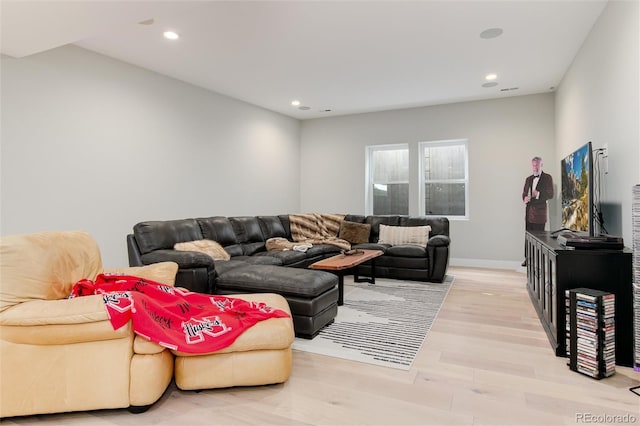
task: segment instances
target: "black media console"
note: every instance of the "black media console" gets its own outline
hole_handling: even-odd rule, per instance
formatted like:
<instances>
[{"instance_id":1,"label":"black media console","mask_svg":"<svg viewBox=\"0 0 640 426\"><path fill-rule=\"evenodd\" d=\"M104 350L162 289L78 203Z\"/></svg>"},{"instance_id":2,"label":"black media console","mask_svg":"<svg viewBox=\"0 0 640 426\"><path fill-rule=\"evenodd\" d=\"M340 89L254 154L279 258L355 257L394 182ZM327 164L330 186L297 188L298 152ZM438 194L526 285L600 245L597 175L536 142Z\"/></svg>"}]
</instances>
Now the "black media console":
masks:
<instances>
[{"instance_id":1,"label":"black media console","mask_svg":"<svg viewBox=\"0 0 640 426\"><path fill-rule=\"evenodd\" d=\"M632 273L632 250L625 248L619 250L605 249L580 249L561 245L549 232L526 232L527 287L531 299L556 355L566 357L566 315L567 303L565 297L565 291L577 288L586 288L603 291L615 294L615 327L616 365L632 367L634 358L633 341L633 296Z\"/></svg>"}]
</instances>

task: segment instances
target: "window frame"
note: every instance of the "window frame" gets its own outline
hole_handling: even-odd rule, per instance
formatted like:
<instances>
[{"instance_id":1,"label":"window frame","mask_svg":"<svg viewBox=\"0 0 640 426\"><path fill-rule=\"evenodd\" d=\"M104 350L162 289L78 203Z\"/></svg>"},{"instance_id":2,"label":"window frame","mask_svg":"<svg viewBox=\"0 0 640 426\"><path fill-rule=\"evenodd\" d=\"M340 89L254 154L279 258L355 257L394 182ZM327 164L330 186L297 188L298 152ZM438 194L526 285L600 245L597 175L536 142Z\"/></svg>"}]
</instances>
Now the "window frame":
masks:
<instances>
[{"instance_id":1,"label":"window frame","mask_svg":"<svg viewBox=\"0 0 640 426\"><path fill-rule=\"evenodd\" d=\"M408 154L408 161L409 175L406 182L386 182L389 183L404 183L408 184L409 194L411 194L411 176L410 172L411 164L411 153L408 143L399 143L395 144L373 145L366 146L365 184L366 189L365 196L365 215L373 215L373 202L374 198L373 193L373 169L372 165L373 159L373 153L377 151L406 150ZM403 214L410 214L408 212Z\"/></svg>"},{"instance_id":2,"label":"window frame","mask_svg":"<svg viewBox=\"0 0 640 426\"><path fill-rule=\"evenodd\" d=\"M419 171L418 185L419 187L418 202L419 214L423 216L436 217L446 217L450 220L469 220L470 216L469 189L469 148L468 139L450 139L452 140L424 141L418 143ZM456 146L460 145L464 147L464 167L465 177L462 179L445 179L427 180L425 177L425 160L424 151L425 147ZM465 186L465 215L430 215L426 214L425 197L425 187L426 183L463 183Z\"/></svg>"}]
</instances>

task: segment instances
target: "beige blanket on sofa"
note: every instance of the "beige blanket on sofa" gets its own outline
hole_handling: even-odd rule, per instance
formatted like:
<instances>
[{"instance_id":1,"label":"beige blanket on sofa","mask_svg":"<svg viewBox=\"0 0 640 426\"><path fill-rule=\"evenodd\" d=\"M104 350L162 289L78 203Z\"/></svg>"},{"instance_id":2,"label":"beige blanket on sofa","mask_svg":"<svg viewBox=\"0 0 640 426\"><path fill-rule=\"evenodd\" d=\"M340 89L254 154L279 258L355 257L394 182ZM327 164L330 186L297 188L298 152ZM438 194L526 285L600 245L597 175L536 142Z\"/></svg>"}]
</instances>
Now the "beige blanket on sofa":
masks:
<instances>
[{"instance_id":1,"label":"beige blanket on sofa","mask_svg":"<svg viewBox=\"0 0 640 426\"><path fill-rule=\"evenodd\" d=\"M293 241L300 243L319 244L329 244L334 245L344 250L348 250L352 247L349 242L338 238L338 234L341 224L344 219L344 215L332 214L293 214L289 215L291 233Z\"/></svg>"}]
</instances>

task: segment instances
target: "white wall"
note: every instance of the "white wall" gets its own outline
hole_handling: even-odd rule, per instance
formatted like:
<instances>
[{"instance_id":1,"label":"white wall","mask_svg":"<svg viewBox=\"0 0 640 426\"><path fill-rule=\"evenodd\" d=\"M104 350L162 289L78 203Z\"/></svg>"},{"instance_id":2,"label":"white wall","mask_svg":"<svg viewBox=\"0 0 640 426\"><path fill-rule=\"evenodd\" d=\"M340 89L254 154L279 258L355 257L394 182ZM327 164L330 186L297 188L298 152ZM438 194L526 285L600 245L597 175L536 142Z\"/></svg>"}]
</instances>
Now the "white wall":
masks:
<instances>
[{"instance_id":1,"label":"white wall","mask_svg":"<svg viewBox=\"0 0 640 426\"><path fill-rule=\"evenodd\" d=\"M99 241L105 266L127 265L125 237L138 221L218 215L250 215L295 212L299 209L299 121L73 46L68 46L21 59L1 57L1 235L59 229L86 229Z\"/></svg>"},{"instance_id":2,"label":"white wall","mask_svg":"<svg viewBox=\"0 0 640 426\"><path fill-rule=\"evenodd\" d=\"M601 200L604 204L603 210L606 229L609 233L622 236L629 247L632 240L631 209L632 187L640 182L640 102L639 31L640 13L638 1L616 1L609 2L576 57L558 89L556 100L557 141L556 156L562 158L587 141L592 141L594 148L601 148L607 143L609 152L608 167L609 173L601 176Z\"/></svg>"},{"instance_id":3,"label":"white wall","mask_svg":"<svg viewBox=\"0 0 640 426\"><path fill-rule=\"evenodd\" d=\"M469 142L470 204L470 220L450 222L452 242L451 255L453 264L480 264L487 266L515 266L522 262L524 239L524 207L521 201L521 193L525 177L531 173L531 159L535 154L555 162L554 94L544 94L389 111L303 121L302 126L301 159L301 211L325 211L364 214L365 204L365 146L408 142L414 155L410 173L417 182L417 142L425 141L466 138ZM410 214L418 214L417 186L411 195Z\"/></svg>"}]
</instances>

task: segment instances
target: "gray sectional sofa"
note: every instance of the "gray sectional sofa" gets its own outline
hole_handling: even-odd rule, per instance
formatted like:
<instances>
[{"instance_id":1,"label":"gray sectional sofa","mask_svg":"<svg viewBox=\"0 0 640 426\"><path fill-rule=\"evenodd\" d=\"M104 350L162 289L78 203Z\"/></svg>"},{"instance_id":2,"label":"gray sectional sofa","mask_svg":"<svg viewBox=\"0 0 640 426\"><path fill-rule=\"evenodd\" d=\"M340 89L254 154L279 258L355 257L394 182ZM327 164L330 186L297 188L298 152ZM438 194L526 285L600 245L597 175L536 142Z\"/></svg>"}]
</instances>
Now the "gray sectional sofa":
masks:
<instances>
[{"instance_id":1,"label":"gray sectional sofa","mask_svg":"<svg viewBox=\"0 0 640 426\"><path fill-rule=\"evenodd\" d=\"M281 251L266 250L267 239L279 237L291 240L289 215L266 216L214 217L142 222L135 225L132 234L126 235L130 266L136 266L174 260L179 266L175 284L194 291L216 294L267 292L282 294L287 300L291 308L296 334L303 337L312 337L335 318L338 298L337 277L328 272L306 269L311 263L340 253L341 249L331 244L315 244L305 252L293 250ZM345 224L360 224L371 230L366 240L352 244L352 248L369 248L382 250L385 254L375 259L376 276L421 281L442 282L446 274L449 257L449 221L445 218L398 216L373 216L345 215ZM431 226L430 238L425 246L379 244L378 239L380 224L392 226ZM174 250L175 243L210 239L218 242L230 256L230 260L215 261L207 255L199 252ZM369 265L360 266L360 275L371 274Z\"/></svg>"}]
</instances>

